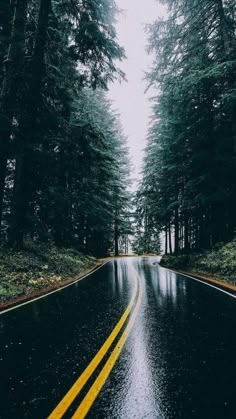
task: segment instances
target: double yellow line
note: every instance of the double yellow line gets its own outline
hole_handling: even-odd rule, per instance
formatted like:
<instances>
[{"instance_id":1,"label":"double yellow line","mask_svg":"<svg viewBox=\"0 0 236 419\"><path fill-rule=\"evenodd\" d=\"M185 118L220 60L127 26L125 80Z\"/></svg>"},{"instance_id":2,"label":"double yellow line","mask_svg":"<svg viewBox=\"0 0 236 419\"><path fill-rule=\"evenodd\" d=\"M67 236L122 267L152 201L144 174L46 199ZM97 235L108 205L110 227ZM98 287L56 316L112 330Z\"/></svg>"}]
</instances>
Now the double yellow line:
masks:
<instances>
[{"instance_id":1,"label":"double yellow line","mask_svg":"<svg viewBox=\"0 0 236 419\"><path fill-rule=\"evenodd\" d=\"M140 308L142 297L142 292L141 279L134 269L136 279L134 288L130 302L125 311L107 339L89 364L64 397L48 417L48 419L60 419L65 413L71 405L102 360L107 353L109 349L121 330L132 310L132 313L124 330L106 362L99 374L78 407L71 419L81 419L85 417L101 390L115 364L126 341L131 331Z\"/></svg>"}]
</instances>

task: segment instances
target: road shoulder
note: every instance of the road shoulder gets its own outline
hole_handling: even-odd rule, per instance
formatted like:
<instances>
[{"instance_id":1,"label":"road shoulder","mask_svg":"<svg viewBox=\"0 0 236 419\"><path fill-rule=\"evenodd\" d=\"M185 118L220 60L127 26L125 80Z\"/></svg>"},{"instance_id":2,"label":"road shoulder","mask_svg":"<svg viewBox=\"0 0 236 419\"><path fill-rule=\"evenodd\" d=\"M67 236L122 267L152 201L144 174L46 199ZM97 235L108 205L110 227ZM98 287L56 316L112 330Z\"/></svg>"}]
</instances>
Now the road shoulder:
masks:
<instances>
[{"instance_id":1,"label":"road shoulder","mask_svg":"<svg viewBox=\"0 0 236 419\"><path fill-rule=\"evenodd\" d=\"M58 290L79 280L91 273L103 265L106 262L100 260L95 263L93 267L90 268L85 270L78 275L72 278L67 279L38 290L33 290L29 294L16 297L2 303L0 303L0 313L5 310L11 308L15 307L20 304L24 303L29 302L34 299L48 294L54 291Z\"/></svg>"},{"instance_id":2,"label":"road shoulder","mask_svg":"<svg viewBox=\"0 0 236 419\"><path fill-rule=\"evenodd\" d=\"M196 279L206 283L214 286L222 290L228 291L229 292L234 295L236 295L236 286L222 281L214 278L204 276L197 273L183 270L178 270L170 268L164 267L167 269L169 269L181 275L182 274L190 278Z\"/></svg>"}]
</instances>

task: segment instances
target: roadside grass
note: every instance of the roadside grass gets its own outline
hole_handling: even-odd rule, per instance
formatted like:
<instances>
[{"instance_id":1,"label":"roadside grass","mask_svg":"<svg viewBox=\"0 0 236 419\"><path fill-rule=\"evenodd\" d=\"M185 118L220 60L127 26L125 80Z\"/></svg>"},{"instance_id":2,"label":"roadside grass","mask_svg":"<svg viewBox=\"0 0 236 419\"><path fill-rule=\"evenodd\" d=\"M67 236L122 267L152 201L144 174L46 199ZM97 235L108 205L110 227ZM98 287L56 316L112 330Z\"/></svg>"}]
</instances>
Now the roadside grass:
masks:
<instances>
[{"instance_id":1,"label":"roadside grass","mask_svg":"<svg viewBox=\"0 0 236 419\"><path fill-rule=\"evenodd\" d=\"M50 286L57 285L66 280L74 277L92 268L96 265L96 259L92 257L83 255L75 249L58 248L52 245L33 242L30 241L26 243L24 250L18 251L13 251L12 249L0 248L0 303L3 303L14 298L21 296L28 295L37 290L46 288Z\"/></svg>"},{"instance_id":2,"label":"roadside grass","mask_svg":"<svg viewBox=\"0 0 236 419\"><path fill-rule=\"evenodd\" d=\"M163 256L161 262L162 266L180 270L184 270L198 274L207 275L231 284L236 285L236 238L234 240L226 244L218 244L210 251L199 254L199 253L189 255L169 256L171 255Z\"/></svg>"}]
</instances>

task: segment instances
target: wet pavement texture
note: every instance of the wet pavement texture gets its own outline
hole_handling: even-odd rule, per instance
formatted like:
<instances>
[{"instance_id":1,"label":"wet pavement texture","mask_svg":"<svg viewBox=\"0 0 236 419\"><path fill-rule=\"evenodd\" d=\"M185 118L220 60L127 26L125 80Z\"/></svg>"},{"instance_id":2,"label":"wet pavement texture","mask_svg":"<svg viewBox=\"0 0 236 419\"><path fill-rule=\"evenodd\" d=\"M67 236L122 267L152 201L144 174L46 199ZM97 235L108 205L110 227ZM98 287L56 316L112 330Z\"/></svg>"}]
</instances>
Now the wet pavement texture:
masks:
<instances>
[{"instance_id":1,"label":"wet pavement texture","mask_svg":"<svg viewBox=\"0 0 236 419\"><path fill-rule=\"evenodd\" d=\"M137 319L119 358L99 395L88 414L88 418L148 418L173 419L236 418L236 335L236 299L204 284L159 267L156 257L114 259L83 280L61 291L10 312L0 315L0 417L4 419L46 418L86 367L116 325L131 299L135 280L134 268L140 276L143 294L141 306ZM65 416L70 418L76 407L77 399Z\"/></svg>"}]
</instances>

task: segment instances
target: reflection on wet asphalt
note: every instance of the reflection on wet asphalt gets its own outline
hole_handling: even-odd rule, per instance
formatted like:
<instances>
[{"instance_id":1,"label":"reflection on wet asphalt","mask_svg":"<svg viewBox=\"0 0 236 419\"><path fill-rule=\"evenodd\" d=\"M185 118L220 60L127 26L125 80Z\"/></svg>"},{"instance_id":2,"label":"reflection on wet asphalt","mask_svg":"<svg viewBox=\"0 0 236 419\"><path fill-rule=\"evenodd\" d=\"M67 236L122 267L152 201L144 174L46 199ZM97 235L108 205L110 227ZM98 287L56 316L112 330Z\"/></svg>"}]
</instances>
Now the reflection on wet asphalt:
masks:
<instances>
[{"instance_id":1,"label":"reflection on wet asphalt","mask_svg":"<svg viewBox=\"0 0 236 419\"><path fill-rule=\"evenodd\" d=\"M113 329L129 303L134 285L133 266L141 278L143 294L141 308L136 322L116 364L102 390L88 414L89 418L158 418L162 419L219 418L236 418L235 386L236 382L236 336L236 299L195 281L161 268L155 263L159 258L149 258L124 258L112 261L84 280L64 290L28 305L0 316L0 364L1 398L0 417L5 419L16 418L46 418L85 368ZM65 417L70 417L76 407L77 400Z\"/></svg>"}]
</instances>

